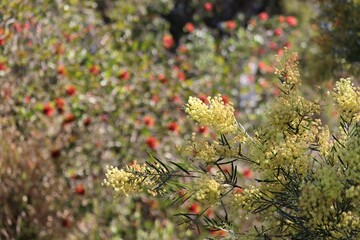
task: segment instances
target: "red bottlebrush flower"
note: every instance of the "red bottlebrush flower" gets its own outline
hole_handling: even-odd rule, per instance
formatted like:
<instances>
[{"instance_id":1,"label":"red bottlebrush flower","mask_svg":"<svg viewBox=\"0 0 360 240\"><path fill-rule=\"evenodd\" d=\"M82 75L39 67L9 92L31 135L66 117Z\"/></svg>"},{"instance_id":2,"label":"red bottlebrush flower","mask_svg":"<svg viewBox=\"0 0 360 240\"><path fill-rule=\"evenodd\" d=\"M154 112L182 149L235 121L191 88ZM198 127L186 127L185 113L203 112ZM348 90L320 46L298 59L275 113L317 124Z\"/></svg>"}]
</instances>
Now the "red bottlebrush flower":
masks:
<instances>
[{"instance_id":1,"label":"red bottlebrush flower","mask_svg":"<svg viewBox=\"0 0 360 240\"><path fill-rule=\"evenodd\" d=\"M269 48L273 50L277 50L278 48L278 44L274 42L269 42L268 45Z\"/></svg>"},{"instance_id":2,"label":"red bottlebrush flower","mask_svg":"<svg viewBox=\"0 0 360 240\"><path fill-rule=\"evenodd\" d=\"M98 75L100 72L100 70L98 66L94 65L93 65L89 68L89 72L94 75Z\"/></svg>"},{"instance_id":3,"label":"red bottlebrush flower","mask_svg":"<svg viewBox=\"0 0 360 240\"><path fill-rule=\"evenodd\" d=\"M274 35L277 36L281 36L283 33L282 29L278 28L274 30Z\"/></svg>"},{"instance_id":4,"label":"red bottlebrush flower","mask_svg":"<svg viewBox=\"0 0 360 240\"><path fill-rule=\"evenodd\" d=\"M297 19L293 16L287 16L286 19L286 21L288 25L293 27L297 25L298 23Z\"/></svg>"},{"instance_id":5,"label":"red bottlebrush flower","mask_svg":"<svg viewBox=\"0 0 360 240\"><path fill-rule=\"evenodd\" d=\"M279 24L280 23L286 22L285 21L285 17L281 15L281 16L278 17Z\"/></svg>"},{"instance_id":6,"label":"red bottlebrush flower","mask_svg":"<svg viewBox=\"0 0 360 240\"><path fill-rule=\"evenodd\" d=\"M290 42L286 42L284 45L284 47L288 48L289 50L292 46Z\"/></svg>"},{"instance_id":7,"label":"red bottlebrush flower","mask_svg":"<svg viewBox=\"0 0 360 240\"><path fill-rule=\"evenodd\" d=\"M177 76L177 78L181 81L185 81L186 80L186 76L184 72L182 71L178 71Z\"/></svg>"},{"instance_id":8,"label":"red bottlebrush flower","mask_svg":"<svg viewBox=\"0 0 360 240\"><path fill-rule=\"evenodd\" d=\"M192 24L194 23L189 23L191 22L187 23L186 23L184 27L185 31L190 33L194 32L195 28L196 27Z\"/></svg>"},{"instance_id":9,"label":"red bottlebrush flower","mask_svg":"<svg viewBox=\"0 0 360 240\"><path fill-rule=\"evenodd\" d=\"M156 104L157 103L159 102L159 96L158 95L154 95L151 97L151 101Z\"/></svg>"},{"instance_id":10,"label":"red bottlebrush flower","mask_svg":"<svg viewBox=\"0 0 360 240\"><path fill-rule=\"evenodd\" d=\"M226 28L229 30L234 30L236 27L236 23L233 21L227 21L226 24Z\"/></svg>"},{"instance_id":11,"label":"red bottlebrush flower","mask_svg":"<svg viewBox=\"0 0 360 240\"><path fill-rule=\"evenodd\" d=\"M66 70L65 66L61 64L61 66L60 64L57 68L57 73L60 75L65 76L67 71Z\"/></svg>"},{"instance_id":12,"label":"red bottlebrush flower","mask_svg":"<svg viewBox=\"0 0 360 240\"><path fill-rule=\"evenodd\" d=\"M208 208L210 209L206 210L205 215L209 218L213 218L215 215L214 210L212 208Z\"/></svg>"},{"instance_id":13,"label":"red bottlebrush flower","mask_svg":"<svg viewBox=\"0 0 360 240\"><path fill-rule=\"evenodd\" d=\"M44 114L49 117L53 115L54 113L54 108L50 105L52 104L48 103L44 105L43 106L43 114Z\"/></svg>"},{"instance_id":14,"label":"red bottlebrush flower","mask_svg":"<svg viewBox=\"0 0 360 240\"><path fill-rule=\"evenodd\" d=\"M82 184L78 184L75 189L76 194L80 195L84 195L85 193L85 189L83 185Z\"/></svg>"},{"instance_id":15,"label":"red bottlebrush flower","mask_svg":"<svg viewBox=\"0 0 360 240\"><path fill-rule=\"evenodd\" d=\"M7 68L6 64L2 62L0 62L0 71L5 71Z\"/></svg>"},{"instance_id":16,"label":"red bottlebrush flower","mask_svg":"<svg viewBox=\"0 0 360 240\"><path fill-rule=\"evenodd\" d=\"M92 121L90 117L86 117L83 121L83 125L86 127L90 125Z\"/></svg>"},{"instance_id":17,"label":"red bottlebrush flower","mask_svg":"<svg viewBox=\"0 0 360 240\"><path fill-rule=\"evenodd\" d=\"M268 68L267 64L261 61L261 62L258 63L258 68L259 68L261 72L266 72L267 66Z\"/></svg>"},{"instance_id":18,"label":"red bottlebrush flower","mask_svg":"<svg viewBox=\"0 0 360 240\"><path fill-rule=\"evenodd\" d=\"M263 12L259 14L259 19L262 21L267 21L269 19L269 15L265 12Z\"/></svg>"},{"instance_id":19,"label":"red bottlebrush flower","mask_svg":"<svg viewBox=\"0 0 360 240\"><path fill-rule=\"evenodd\" d=\"M201 212L201 208L199 204L195 203L193 203L189 206L188 210L190 213L195 214L199 214Z\"/></svg>"},{"instance_id":20,"label":"red bottlebrush flower","mask_svg":"<svg viewBox=\"0 0 360 240\"><path fill-rule=\"evenodd\" d=\"M204 5L204 7L205 11L209 12L213 10L213 6L212 3L208 2L207 1Z\"/></svg>"},{"instance_id":21,"label":"red bottlebrush flower","mask_svg":"<svg viewBox=\"0 0 360 240\"><path fill-rule=\"evenodd\" d=\"M159 144L158 140L154 137L150 137L146 139L146 143L148 146L149 147L152 149L154 149L158 148Z\"/></svg>"},{"instance_id":22,"label":"red bottlebrush flower","mask_svg":"<svg viewBox=\"0 0 360 240\"><path fill-rule=\"evenodd\" d=\"M240 187L236 187L234 190L235 193L243 193L244 189Z\"/></svg>"},{"instance_id":23,"label":"red bottlebrush flower","mask_svg":"<svg viewBox=\"0 0 360 240\"><path fill-rule=\"evenodd\" d=\"M68 124L74 121L75 121L75 116L71 113L70 113L66 115L63 121L63 124Z\"/></svg>"},{"instance_id":24,"label":"red bottlebrush flower","mask_svg":"<svg viewBox=\"0 0 360 240\"><path fill-rule=\"evenodd\" d=\"M203 103L208 104L208 100L206 95L202 94L198 97Z\"/></svg>"},{"instance_id":25,"label":"red bottlebrush flower","mask_svg":"<svg viewBox=\"0 0 360 240\"><path fill-rule=\"evenodd\" d=\"M179 48L179 50L180 52L185 54L186 52L187 54L187 49L185 45L181 45Z\"/></svg>"},{"instance_id":26,"label":"red bottlebrush flower","mask_svg":"<svg viewBox=\"0 0 360 240\"><path fill-rule=\"evenodd\" d=\"M167 49L171 49L169 48L173 47L174 43L174 41L171 35L168 34L164 36L163 39L163 46Z\"/></svg>"},{"instance_id":27,"label":"red bottlebrush flower","mask_svg":"<svg viewBox=\"0 0 360 240\"><path fill-rule=\"evenodd\" d=\"M14 25L13 26L17 33L20 33L22 31L22 27L20 23L14 23Z\"/></svg>"},{"instance_id":28,"label":"red bottlebrush flower","mask_svg":"<svg viewBox=\"0 0 360 240\"><path fill-rule=\"evenodd\" d=\"M66 90L66 94L69 96L73 96L76 92L76 88L72 85L68 85L70 86L67 86L65 90Z\"/></svg>"},{"instance_id":29,"label":"red bottlebrush flower","mask_svg":"<svg viewBox=\"0 0 360 240\"><path fill-rule=\"evenodd\" d=\"M248 178L252 178L252 171L250 169L246 169L243 171L243 175L247 178L250 179Z\"/></svg>"},{"instance_id":30,"label":"red bottlebrush flower","mask_svg":"<svg viewBox=\"0 0 360 240\"><path fill-rule=\"evenodd\" d=\"M57 98L56 101L56 106L58 110L63 110L65 103L64 99L62 98Z\"/></svg>"},{"instance_id":31,"label":"red bottlebrush flower","mask_svg":"<svg viewBox=\"0 0 360 240\"><path fill-rule=\"evenodd\" d=\"M208 127L206 126L199 126L197 132L201 134L204 134L208 132Z\"/></svg>"},{"instance_id":32,"label":"red bottlebrush flower","mask_svg":"<svg viewBox=\"0 0 360 240\"><path fill-rule=\"evenodd\" d=\"M5 41L6 43L5 38L1 38L0 36L0 46L1 46L5 45Z\"/></svg>"},{"instance_id":33,"label":"red bottlebrush flower","mask_svg":"<svg viewBox=\"0 0 360 240\"><path fill-rule=\"evenodd\" d=\"M262 88L266 89L265 88L269 87L269 85L268 81L262 78L259 80L259 84Z\"/></svg>"},{"instance_id":34,"label":"red bottlebrush flower","mask_svg":"<svg viewBox=\"0 0 360 240\"><path fill-rule=\"evenodd\" d=\"M124 70L122 70L119 74L119 78L122 80L129 80L130 78L130 73L128 71Z\"/></svg>"},{"instance_id":35,"label":"red bottlebrush flower","mask_svg":"<svg viewBox=\"0 0 360 240\"><path fill-rule=\"evenodd\" d=\"M28 95L24 97L24 103L29 104L31 101L31 96Z\"/></svg>"},{"instance_id":36,"label":"red bottlebrush flower","mask_svg":"<svg viewBox=\"0 0 360 240\"><path fill-rule=\"evenodd\" d=\"M170 101L176 104L181 104L182 103L181 98L177 95L173 95L170 97Z\"/></svg>"},{"instance_id":37,"label":"red bottlebrush flower","mask_svg":"<svg viewBox=\"0 0 360 240\"><path fill-rule=\"evenodd\" d=\"M167 127L168 129L169 130L173 132L178 132L179 130L179 126L176 122L173 122L169 123Z\"/></svg>"},{"instance_id":38,"label":"red bottlebrush flower","mask_svg":"<svg viewBox=\"0 0 360 240\"><path fill-rule=\"evenodd\" d=\"M158 80L163 84L167 83L168 80L167 79L165 75L163 74L159 74L158 76Z\"/></svg>"},{"instance_id":39,"label":"red bottlebrush flower","mask_svg":"<svg viewBox=\"0 0 360 240\"><path fill-rule=\"evenodd\" d=\"M229 103L230 101L229 97L225 95L222 95L222 100L225 105Z\"/></svg>"},{"instance_id":40,"label":"red bottlebrush flower","mask_svg":"<svg viewBox=\"0 0 360 240\"><path fill-rule=\"evenodd\" d=\"M210 234L213 236L223 237L227 236L228 233L224 230L214 230L210 231Z\"/></svg>"},{"instance_id":41,"label":"red bottlebrush flower","mask_svg":"<svg viewBox=\"0 0 360 240\"><path fill-rule=\"evenodd\" d=\"M152 127L154 126L154 122L155 122L153 117L149 116L145 116L143 119L144 124L148 127Z\"/></svg>"}]
</instances>

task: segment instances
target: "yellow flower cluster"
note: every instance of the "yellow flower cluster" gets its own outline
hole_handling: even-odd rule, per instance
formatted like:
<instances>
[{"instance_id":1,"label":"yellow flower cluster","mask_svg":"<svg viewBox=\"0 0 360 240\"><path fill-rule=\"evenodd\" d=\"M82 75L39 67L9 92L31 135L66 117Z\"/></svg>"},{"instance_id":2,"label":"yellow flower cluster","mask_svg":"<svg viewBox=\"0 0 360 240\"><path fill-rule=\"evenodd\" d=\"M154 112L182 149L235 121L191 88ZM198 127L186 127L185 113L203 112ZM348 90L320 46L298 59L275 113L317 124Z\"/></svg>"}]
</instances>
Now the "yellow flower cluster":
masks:
<instances>
[{"instance_id":1,"label":"yellow flower cluster","mask_svg":"<svg viewBox=\"0 0 360 240\"><path fill-rule=\"evenodd\" d=\"M156 186L156 182L154 177L150 178L145 174L148 170L145 164L141 165L135 163L131 165L127 165L124 169L119 169L116 167L111 166L107 166L105 175L106 177L103 182L103 186L104 185L108 187L112 187L118 196L126 196L137 193L141 192L144 187L147 192L153 195L156 195L156 192L151 189Z\"/></svg>"},{"instance_id":2,"label":"yellow flower cluster","mask_svg":"<svg viewBox=\"0 0 360 240\"><path fill-rule=\"evenodd\" d=\"M347 166L346 172L348 179L355 183L356 184L360 184L360 135L359 137L360 129L360 124L357 128L357 134L354 134L350 137L349 137L345 143L345 147L338 155Z\"/></svg>"},{"instance_id":3,"label":"yellow flower cluster","mask_svg":"<svg viewBox=\"0 0 360 240\"><path fill-rule=\"evenodd\" d=\"M355 88L350 78L345 79L343 78L339 80L341 81L336 82L335 89L334 87L335 92L331 94L336 102L336 105L343 119L348 122L352 120L359 121L360 121L360 88Z\"/></svg>"},{"instance_id":4,"label":"yellow flower cluster","mask_svg":"<svg viewBox=\"0 0 360 240\"><path fill-rule=\"evenodd\" d=\"M212 164L221 158L228 157L226 158L236 157L238 152L238 147L235 146L238 144L246 141L246 137L240 134L235 136L234 138L228 139L228 143L230 144L231 148L226 145L224 146L219 143L221 142L215 141L210 142L206 139L196 138L196 134L193 133L191 140L185 147L180 147L179 150L188 155L191 156L191 160L194 161L194 160L204 162L207 164Z\"/></svg>"},{"instance_id":5,"label":"yellow flower cluster","mask_svg":"<svg viewBox=\"0 0 360 240\"><path fill-rule=\"evenodd\" d=\"M300 78L300 75L298 69L298 57L297 53L292 53L292 55L291 56L287 58L288 52L289 51L285 48L284 54L287 59L285 62L282 62L282 58L276 55L276 59L277 67L275 67L275 73L279 78L282 82L282 89L286 94L290 91L295 90L297 89L301 82L299 76Z\"/></svg>"},{"instance_id":6,"label":"yellow flower cluster","mask_svg":"<svg viewBox=\"0 0 360 240\"><path fill-rule=\"evenodd\" d=\"M320 131L317 137L318 137L318 150L321 155L326 157L330 152L330 151L333 146L333 141L330 140L330 134L329 130L327 126L325 126L319 129Z\"/></svg>"},{"instance_id":7,"label":"yellow flower cluster","mask_svg":"<svg viewBox=\"0 0 360 240\"><path fill-rule=\"evenodd\" d=\"M185 110L191 119L197 122L202 125L207 125L211 127L218 133L222 134L235 133L238 128L236 120L234 114L234 109L232 103L224 104L221 95L219 95L213 98L208 97L209 105L202 102L199 98L193 97L189 97L189 99Z\"/></svg>"},{"instance_id":8,"label":"yellow flower cluster","mask_svg":"<svg viewBox=\"0 0 360 240\"><path fill-rule=\"evenodd\" d=\"M235 210L241 209L247 212L251 212L251 211L255 210L256 206L255 207L254 202L259 198L260 194L260 189L254 186L250 186L250 187L245 189L241 192L239 192L233 191L231 199L230 206Z\"/></svg>"},{"instance_id":9,"label":"yellow flower cluster","mask_svg":"<svg viewBox=\"0 0 360 240\"><path fill-rule=\"evenodd\" d=\"M338 228L347 231L356 231L360 229L360 218L352 213L351 211L347 211L349 212L344 212L341 214L340 221L337 225Z\"/></svg>"},{"instance_id":10,"label":"yellow flower cluster","mask_svg":"<svg viewBox=\"0 0 360 240\"><path fill-rule=\"evenodd\" d=\"M195 192L194 195L194 199L205 205L212 205L218 202L221 196L222 189L223 189L222 185L211 176L205 174L199 178L196 182L196 187L194 188Z\"/></svg>"},{"instance_id":11,"label":"yellow flower cluster","mask_svg":"<svg viewBox=\"0 0 360 240\"><path fill-rule=\"evenodd\" d=\"M328 166L325 166L316 170L315 177L314 181L309 183L304 183L301 187L301 195L299 199L299 206L301 209L301 215L309 219L306 224L310 229L314 229L328 225L334 224L332 220L336 212L334 206L334 202L341 202L343 197L341 193L342 193L343 186L337 173L336 169Z\"/></svg>"}]
</instances>

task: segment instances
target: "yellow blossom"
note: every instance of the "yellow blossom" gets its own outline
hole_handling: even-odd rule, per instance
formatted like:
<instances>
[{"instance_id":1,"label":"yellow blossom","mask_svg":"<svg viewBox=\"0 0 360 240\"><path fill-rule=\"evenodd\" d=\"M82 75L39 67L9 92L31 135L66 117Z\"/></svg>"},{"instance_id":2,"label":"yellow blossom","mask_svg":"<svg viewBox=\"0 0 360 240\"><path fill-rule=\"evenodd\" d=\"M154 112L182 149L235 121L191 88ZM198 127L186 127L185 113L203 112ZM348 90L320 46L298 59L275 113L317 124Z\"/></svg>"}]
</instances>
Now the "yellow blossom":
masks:
<instances>
[{"instance_id":1,"label":"yellow blossom","mask_svg":"<svg viewBox=\"0 0 360 240\"><path fill-rule=\"evenodd\" d=\"M220 94L214 98L208 97L209 105L202 102L199 98L193 97L189 97L189 99L185 110L191 119L197 122L202 125L207 125L213 128L217 133L223 134L234 133L238 128L236 120L234 114L234 109L232 103L224 104Z\"/></svg>"}]
</instances>

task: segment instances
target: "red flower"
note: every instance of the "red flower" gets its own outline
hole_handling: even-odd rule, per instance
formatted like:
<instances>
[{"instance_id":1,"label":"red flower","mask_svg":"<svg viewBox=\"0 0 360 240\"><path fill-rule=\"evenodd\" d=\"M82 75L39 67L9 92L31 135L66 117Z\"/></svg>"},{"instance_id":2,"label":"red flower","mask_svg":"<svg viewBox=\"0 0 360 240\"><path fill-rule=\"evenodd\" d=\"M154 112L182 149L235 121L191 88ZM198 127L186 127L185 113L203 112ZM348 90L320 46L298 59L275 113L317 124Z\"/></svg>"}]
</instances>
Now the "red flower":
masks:
<instances>
[{"instance_id":1,"label":"red flower","mask_svg":"<svg viewBox=\"0 0 360 240\"><path fill-rule=\"evenodd\" d=\"M151 101L155 104L159 102L159 96L158 95L154 95L151 97Z\"/></svg>"},{"instance_id":2,"label":"red flower","mask_svg":"<svg viewBox=\"0 0 360 240\"><path fill-rule=\"evenodd\" d=\"M186 53L187 51L187 49L185 45L181 45L179 48L180 52L182 53Z\"/></svg>"},{"instance_id":3,"label":"red flower","mask_svg":"<svg viewBox=\"0 0 360 240\"><path fill-rule=\"evenodd\" d=\"M230 101L228 96L224 95L222 96L222 100L225 105L229 103Z\"/></svg>"},{"instance_id":4,"label":"red flower","mask_svg":"<svg viewBox=\"0 0 360 240\"><path fill-rule=\"evenodd\" d=\"M201 134L204 134L208 132L208 127L206 126L199 126L197 132Z\"/></svg>"},{"instance_id":5,"label":"red flower","mask_svg":"<svg viewBox=\"0 0 360 240\"><path fill-rule=\"evenodd\" d=\"M213 236L215 236L223 237L227 236L227 232L224 230L214 230L209 233Z\"/></svg>"},{"instance_id":6,"label":"red flower","mask_svg":"<svg viewBox=\"0 0 360 240\"><path fill-rule=\"evenodd\" d=\"M28 95L24 97L24 103L29 104L31 101L31 96Z\"/></svg>"},{"instance_id":7,"label":"red flower","mask_svg":"<svg viewBox=\"0 0 360 240\"><path fill-rule=\"evenodd\" d=\"M83 185L82 184L78 184L75 189L76 194L80 195L84 195L85 193L85 189Z\"/></svg>"},{"instance_id":8,"label":"red flower","mask_svg":"<svg viewBox=\"0 0 360 240\"><path fill-rule=\"evenodd\" d=\"M163 45L166 49L170 49L174 44L174 41L171 35L168 34L164 36L163 39Z\"/></svg>"},{"instance_id":9,"label":"red flower","mask_svg":"<svg viewBox=\"0 0 360 240\"><path fill-rule=\"evenodd\" d=\"M234 192L237 193L243 193L244 189L240 187L236 187L238 188L235 188Z\"/></svg>"},{"instance_id":10,"label":"red flower","mask_svg":"<svg viewBox=\"0 0 360 240\"><path fill-rule=\"evenodd\" d=\"M195 29L194 25L193 24L189 22L190 23L186 23L184 29L185 27L186 32L192 33Z\"/></svg>"},{"instance_id":11,"label":"red flower","mask_svg":"<svg viewBox=\"0 0 360 240\"><path fill-rule=\"evenodd\" d=\"M65 90L66 90L66 94L69 96L73 96L76 92L76 88L72 85L68 85L70 86L67 86Z\"/></svg>"},{"instance_id":12,"label":"red flower","mask_svg":"<svg viewBox=\"0 0 360 240\"><path fill-rule=\"evenodd\" d=\"M273 50L279 49L278 48L278 44L275 42L269 42L268 45L269 48Z\"/></svg>"},{"instance_id":13,"label":"red flower","mask_svg":"<svg viewBox=\"0 0 360 240\"><path fill-rule=\"evenodd\" d=\"M209 12L213 10L213 6L212 3L208 2L207 1L204 5L204 7L205 11Z\"/></svg>"},{"instance_id":14,"label":"red flower","mask_svg":"<svg viewBox=\"0 0 360 240\"><path fill-rule=\"evenodd\" d=\"M75 116L71 113L70 113L66 115L63 121L63 124L67 124L72 122L75 121Z\"/></svg>"},{"instance_id":15,"label":"red flower","mask_svg":"<svg viewBox=\"0 0 360 240\"><path fill-rule=\"evenodd\" d=\"M0 62L0 71L5 71L7 68L6 64L2 62Z\"/></svg>"},{"instance_id":16,"label":"red flower","mask_svg":"<svg viewBox=\"0 0 360 240\"><path fill-rule=\"evenodd\" d=\"M201 208L200 205L196 203L192 203L189 207L188 209L190 213L195 214L199 214L201 212Z\"/></svg>"},{"instance_id":17,"label":"red flower","mask_svg":"<svg viewBox=\"0 0 360 240\"><path fill-rule=\"evenodd\" d=\"M282 29L278 28L274 30L274 34L275 36L279 36L283 34L283 33Z\"/></svg>"},{"instance_id":18,"label":"red flower","mask_svg":"<svg viewBox=\"0 0 360 240\"><path fill-rule=\"evenodd\" d=\"M202 93L199 97L199 98L203 103L207 104L208 102L207 96L203 94Z\"/></svg>"},{"instance_id":19,"label":"red flower","mask_svg":"<svg viewBox=\"0 0 360 240\"><path fill-rule=\"evenodd\" d=\"M182 81L186 80L186 76L184 72L182 71L178 71L177 76L180 81Z\"/></svg>"},{"instance_id":20,"label":"red flower","mask_svg":"<svg viewBox=\"0 0 360 240\"><path fill-rule=\"evenodd\" d=\"M167 127L168 129L169 130L173 132L178 132L179 131L179 127L177 123L176 122L172 122L170 123L169 123Z\"/></svg>"},{"instance_id":21,"label":"red flower","mask_svg":"<svg viewBox=\"0 0 360 240\"><path fill-rule=\"evenodd\" d=\"M293 16L288 16L287 18L286 16L286 21L288 25L293 27L297 25L298 23L297 19Z\"/></svg>"},{"instance_id":22,"label":"red flower","mask_svg":"<svg viewBox=\"0 0 360 240\"><path fill-rule=\"evenodd\" d=\"M65 76L66 74L66 69L64 65L59 65L57 68L57 73L60 75Z\"/></svg>"},{"instance_id":23,"label":"red flower","mask_svg":"<svg viewBox=\"0 0 360 240\"><path fill-rule=\"evenodd\" d=\"M280 23L286 22L285 21L285 17L281 15L281 16L278 17L279 24Z\"/></svg>"},{"instance_id":24,"label":"red flower","mask_svg":"<svg viewBox=\"0 0 360 240\"><path fill-rule=\"evenodd\" d=\"M226 27L228 30L232 30L236 28L236 23L233 21L227 21L226 23Z\"/></svg>"},{"instance_id":25,"label":"red flower","mask_svg":"<svg viewBox=\"0 0 360 240\"><path fill-rule=\"evenodd\" d=\"M154 137L150 137L146 139L146 143L148 146L149 147L152 149L154 149L158 148L159 144L158 140Z\"/></svg>"},{"instance_id":26,"label":"red flower","mask_svg":"<svg viewBox=\"0 0 360 240\"><path fill-rule=\"evenodd\" d=\"M49 117L53 115L54 113L54 108L50 105L52 104L48 103L44 105L43 108L43 114L44 114Z\"/></svg>"},{"instance_id":27,"label":"red flower","mask_svg":"<svg viewBox=\"0 0 360 240\"><path fill-rule=\"evenodd\" d=\"M94 75L98 75L100 72L100 70L98 66L94 65L93 65L89 68L89 72Z\"/></svg>"},{"instance_id":28,"label":"red flower","mask_svg":"<svg viewBox=\"0 0 360 240\"><path fill-rule=\"evenodd\" d=\"M243 175L247 178L250 179L248 178L252 178L252 171L250 169L246 169L243 171Z\"/></svg>"},{"instance_id":29,"label":"red flower","mask_svg":"<svg viewBox=\"0 0 360 240\"><path fill-rule=\"evenodd\" d=\"M56 106L58 110L63 110L63 108L65 104L65 102L63 98L57 98L56 101Z\"/></svg>"},{"instance_id":30,"label":"red flower","mask_svg":"<svg viewBox=\"0 0 360 240\"><path fill-rule=\"evenodd\" d=\"M259 14L259 19L262 21L267 21L269 19L269 15L265 12L263 12Z\"/></svg>"},{"instance_id":31,"label":"red flower","mask_svg":"<svg viewBox=\"0 0 360 240\"><path fill-rule=\"evenodd\" d=\"M130 78L130 73L128 71L124 70L119 73L119 78L122 80L129 80Z\"/></svg>"},{"instance_id":32,"label":"red flower","mask_svg":"<svg viewBox=\"0 0 360 240\"><path fill-rule=\"evenodd\" d=\"M153 127L154 125L154 119L150 116L145 116L143 119L144 124L149 127Z\"/></svg>"},{"instance_id":33,"label":"red flower","mask_svg":"<svg viewBox=\"0 0 360 240\"><path fill-rule=\"evenodd\" d=\"M158 80L162 83L164 84L167 83L167 79L165 75L163 74L159 74L158 76Z\"/></svg>"}]
</instances>

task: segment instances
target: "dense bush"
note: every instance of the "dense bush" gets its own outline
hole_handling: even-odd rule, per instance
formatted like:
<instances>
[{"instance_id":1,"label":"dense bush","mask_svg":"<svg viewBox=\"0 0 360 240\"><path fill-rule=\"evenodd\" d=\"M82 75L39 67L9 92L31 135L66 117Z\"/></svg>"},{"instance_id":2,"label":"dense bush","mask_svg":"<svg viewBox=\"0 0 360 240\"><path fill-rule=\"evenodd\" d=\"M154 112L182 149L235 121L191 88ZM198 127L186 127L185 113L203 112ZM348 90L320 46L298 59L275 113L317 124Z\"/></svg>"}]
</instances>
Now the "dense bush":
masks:
<instances>
[{"instance_id":1,"label":"dense bush","mask_svg":"<svg viewBox=\"0 0 360 240\"><path fill-rule=\"evenodd\" d=\"M225 216L221 206L206 208L200 200L190 199L182 204L169 206L169 198L156 198L147 194L134 195L121 201L114 201L112 194L101 186L106 170L106 165L136 169L148 160L157 158L181 172L181 160L191 156L192 148L180 147L192 139L192 131L201 139L193 148L210 147L209 143L217 138L216 131L208 126L190 124L183 109L190 95L208 103L207 96L214 96L221 92L223 103L233 102L236 117L250 136L254 134L254 126L260 126L266 118L266 103L281 95L280 84L272 66L274 54L284 55L284 47L300 51L302 72L314 82L321 78L330 79L318 71L320 62L314 56L323 58L320 49L308 40L318 33L318 29L309 23L315 4L310 1L244 1L132 0L126 1L92 0L88 1L70 0L53 1L49 0L24 1L2 0L0 4L0 131L1 140L0 173L2 183L0 199L5 208L1 210L0 239L27 239L31 238L72 239L196 239L211 235L216 237L226 234L222 231L192 231L172 216L180 212L193 217L203 212L206 217ZM248 186L258 177L252 165L238 164L238 184ZM260 219L249 216L249 220L239 219L232 223L246 230ZM330 106L321 117L332 128L336 113ZM188 195L174 182L172 199ZM311 85L302 87L308 96L317 95L319 91ZM231 172L229 164L220 167L223 171ZM199 151L198 160L207 152ZM341 74L347 77L349 71L345 69ZM210 168L205 171L215 172L217 167ZM181 16L183 10L190 15ZM330 81L326 87L332 88ZM189 156L182 155L185 150Z\"/></svg>"},{"instance_id":2,"label":"dense bush","mask_svg":"<svg viewBox=\"0 0 360 240\"><path fill-rule=\"evenodd\" d=\"M191 119L201 125L209 126L217 133L218 139L211 139L193 136L189 144L180 150L188 156L187 161L168 164L158 159L143 165L134 164L122 169L109 167L104 184L112 188L120 195L136 194L144 190L153 195L168 195L174 202L197 201L204 210L195 214L182 213L178 214L190 225L204 226L211 231L221 231L232 239L276 239L280 238L299 239L356 239L359 235L360 214L358 198L359 190L360 96L360 89L353 86L351 79L341 79L330 95L333 99L340 116L340 131L331 135L329 128L316 118L321 109L319 103L302 98L299 91L300 81L297 65L297 55L293 54L283 61L279 59L275 73L281 81L279 98L267 110L265 120L262 127L256 127L255 134L251 137L235 118L232 102L227 103L219 96L207 99L206 103L198 98L190 97L185 110ZM258 177L253 181L244 184L238 181L239 175L238 169L245 163L249 164L255 171ZM254 228L244 231L240 226L234 225L242 215L246 220L250 215L255 215L260 224L254 224ZM212 218L205 215L206 210L215 205L223 206L223 215Z\"/></svg>"}]
</instances>

